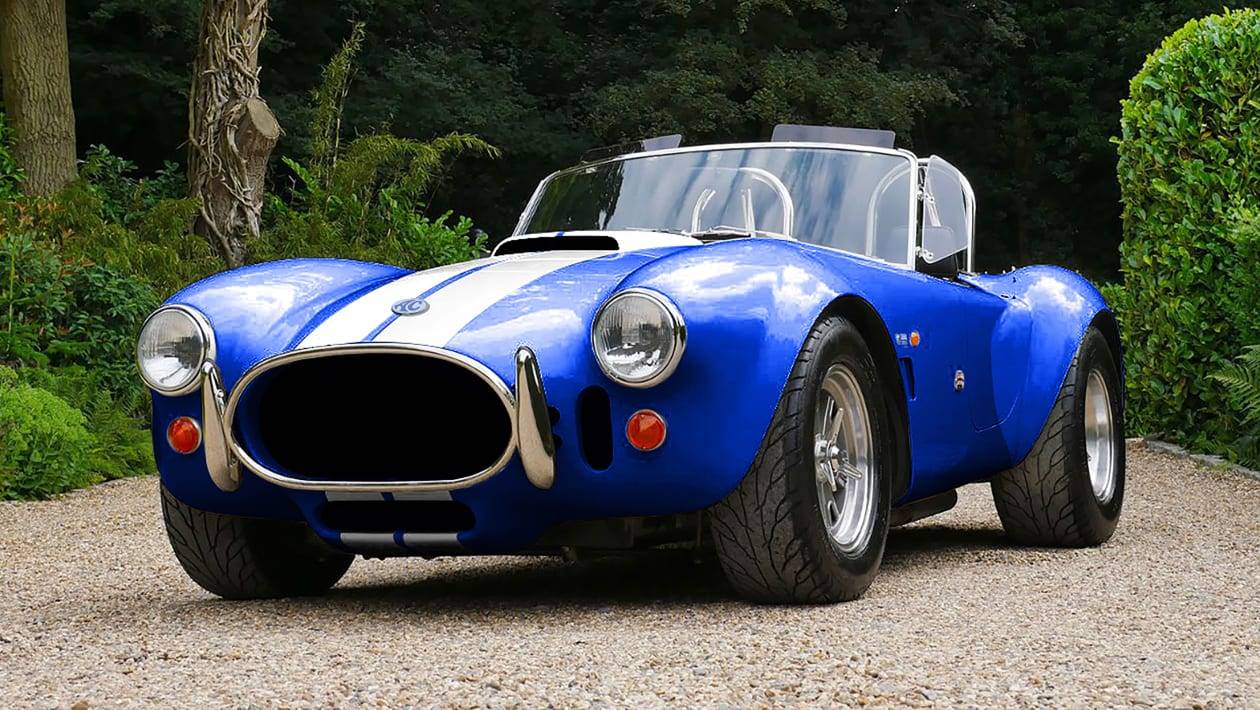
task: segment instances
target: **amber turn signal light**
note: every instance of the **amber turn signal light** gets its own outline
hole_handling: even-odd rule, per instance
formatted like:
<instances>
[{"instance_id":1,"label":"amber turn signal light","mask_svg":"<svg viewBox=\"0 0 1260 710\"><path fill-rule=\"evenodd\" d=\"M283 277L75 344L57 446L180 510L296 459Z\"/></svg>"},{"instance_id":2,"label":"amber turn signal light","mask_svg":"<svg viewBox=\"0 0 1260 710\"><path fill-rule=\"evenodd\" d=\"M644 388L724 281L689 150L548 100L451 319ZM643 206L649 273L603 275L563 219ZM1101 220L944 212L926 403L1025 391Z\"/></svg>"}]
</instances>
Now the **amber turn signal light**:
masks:
<instances>
[{"instance_id":1,"label":"amber turn signal light","mask_svg":"<svg viewBox=\"0 0 1260 710\"><path fill-rule=\"evenodd\" d=\"M201 441L201 428L195 419L185 416L174 419L168 426L166 434L168 443L173 450L184 455L191 454L199 448Z\"/></svg>"},{"instance_id":2,"label":"amber turn signal light","mask_svg":"<svg viewBox=\"0 0 1260 710\"><path fill-rule=\"evenodd\" d=\"M628 420L626 431L626 435L629 442L633 447L641 451L652 451L657 449L664 443L667 431L665 421L657 412L645 409L635 412Z\"/></svg>"}]
</instances>

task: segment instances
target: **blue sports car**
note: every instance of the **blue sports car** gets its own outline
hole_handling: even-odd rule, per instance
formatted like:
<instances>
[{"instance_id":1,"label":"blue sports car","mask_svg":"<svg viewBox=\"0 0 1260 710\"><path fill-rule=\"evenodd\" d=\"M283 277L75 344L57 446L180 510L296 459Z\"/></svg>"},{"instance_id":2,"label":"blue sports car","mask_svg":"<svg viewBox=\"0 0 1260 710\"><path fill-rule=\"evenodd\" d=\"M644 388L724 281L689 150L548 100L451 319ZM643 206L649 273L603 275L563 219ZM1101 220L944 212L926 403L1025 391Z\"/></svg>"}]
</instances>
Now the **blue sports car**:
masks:
<instances>
[{"instance_id":1,"label":"blue sports car","mask_svg":"<svg viewBox=\"0 0 1260 710\"><path fill-rule=\"evenodd\" d=\"M503 554L583 555L673 543L714 549L736 593L755 601L813 603L855 599L869 587L880 565L889 529L949 509L963 484L989 481L999 518L1012 541L1030 545L1089 546L1107 541L1118 523L1125 483L1121 349L1117 321L1097 290L1077 273L1041 265L989 276L973 273L975 202L968 180L947 161L895 149L889 132L781 125L769 142L683 147L674 135L594 157L542 180L513 232L488 258L419 272L347 260L303 259L255 265L214 276L181 290L147 320L138 342L139 368L153 395L153 435L166 524L176 557L199 586L228 599L323 593L340 579L355 557Z\"/></svg>"}]
</instances>

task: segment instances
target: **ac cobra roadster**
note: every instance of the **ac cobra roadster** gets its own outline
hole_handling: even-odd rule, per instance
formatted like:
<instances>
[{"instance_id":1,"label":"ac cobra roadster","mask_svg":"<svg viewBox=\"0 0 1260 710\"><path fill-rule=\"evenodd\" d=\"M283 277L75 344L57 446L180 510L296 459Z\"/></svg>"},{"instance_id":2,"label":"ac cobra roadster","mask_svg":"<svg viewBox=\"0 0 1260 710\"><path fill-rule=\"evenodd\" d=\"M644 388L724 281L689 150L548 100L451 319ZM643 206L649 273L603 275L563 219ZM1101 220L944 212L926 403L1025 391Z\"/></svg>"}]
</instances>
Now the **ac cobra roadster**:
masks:
<instances>
[{"instance_id":1,"label":"ac cobra roadster","mask_svg":"<svg viewBox=\"0 0 1260 710\"><path fill-rule=\"evenodd\" d=\"M880 131L782 126L768 142L683 147L671 136L592 158L543 179L510 236L484 259L417 272L380 264L328 259L301 259L254 265L214 276L178 292L146 321L137 345L140 373L153 394L153 435L166 525L175 554L193 581L222 598L255 598L324 593L356 558L472 554L587 554L679 543L714 549L734 591L748 599L776 603L820 603L857 599L879 570L890 528L948 510L962 485L989 481L1000 522L1014 543L1047 546L1093 546L1109 540L1118 522L1125 486L1122 361L1118 324L1098 291L1077 273L1046 265L989 275L974 273L975 198L965 175L940 157L920 159Z\"/></svg>"}]
</instances>

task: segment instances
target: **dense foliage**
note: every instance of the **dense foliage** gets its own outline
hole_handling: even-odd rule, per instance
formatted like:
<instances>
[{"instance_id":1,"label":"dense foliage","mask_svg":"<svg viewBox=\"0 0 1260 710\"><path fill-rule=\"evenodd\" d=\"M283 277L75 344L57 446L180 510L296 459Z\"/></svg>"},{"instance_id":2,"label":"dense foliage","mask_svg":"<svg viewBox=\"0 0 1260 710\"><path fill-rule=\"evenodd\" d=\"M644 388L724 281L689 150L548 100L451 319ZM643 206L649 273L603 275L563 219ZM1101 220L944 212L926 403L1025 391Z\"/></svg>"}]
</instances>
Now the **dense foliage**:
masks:
<instances>
[{"instance_id":1,"label":"dense foliage","mask_svg":"<svg viewBox=\"0 0 1260 710\"><path fill-rule=\"evenodd\" d=\"M1253 218L1260 206L1260 11L1240 11L1189 22L1153 53L1131 84L1131 97L1124 102L1119 154L1119 178L1124 201L1124 241L1121 252L1125 287L1113 291L1126 339L1130 419L1137 431L1166 433L1194 446L1214 448L1234 440L1239 412L1231 407L1222 383L1209 375L1222 369L1243 345L1260 343L1260 323L1255 314L1260 299L1260 229Z\"/></svg>"},{"instance_id":2,"label":"dense foliage","mask_svg":"<svg viewBox=\"0 0 1260 710\"><path fill-rule=\"evenodd\" d=\"M308 134L311 138L309 157L303 164L289 157L283 159L296 181L286 200L273 195L268 203L268 228L251 248L251 257L258 261L289 257L333 256L381 262L421 269L480 257L484 242L470 236L472 222L465 217L450 225L451 212L431 219L424 213L433 186L453 157L465 153L497 158L497 149L473 135L454 133L427 141L405 138L382 132L356 137L343 146L340 125L355 61L363 43L363 27L359 24L325 68L323 82L313 93Z\"/></svg>"},{"instance_id":3,"label":"dense foliage","mask_svg":"<svg viewBox=\"0 0 1260 710\"><path fill-rule=\"evenodd\" d=\"M1120 230L1113 136L1127 82L1163 36L1192 17L1219 10L1217 0L1064 3L1050 0L917 0L896 3L825 0L530 0L508 3L402 0L271 0L272 29L262 57L264 93L287 132L277 152L304 163L312 149L310 91L319 81L312 69L334 53L357 19L367 23L356 78L340 119L348 137L386 129L403 138L427 139L459 131L477 135L503 150L503 160L465 156L459 169L438 183L430 214L469 214L496 239L509 231L536 180L591 147L658 131L681 130L690 141L764 138L777 120L895 127L916 150L942 154L969 174L979 191L980 266L995 268L1036 261L1068 264L1098 278L1115 274ZM185 139L187 73L195 40L199 0L84 0L69 7L72 68L81 142L106 144L153 170L178 153ZM275 185L283 191L292 177L281 165Z\"/></svg>"}]
</instances>

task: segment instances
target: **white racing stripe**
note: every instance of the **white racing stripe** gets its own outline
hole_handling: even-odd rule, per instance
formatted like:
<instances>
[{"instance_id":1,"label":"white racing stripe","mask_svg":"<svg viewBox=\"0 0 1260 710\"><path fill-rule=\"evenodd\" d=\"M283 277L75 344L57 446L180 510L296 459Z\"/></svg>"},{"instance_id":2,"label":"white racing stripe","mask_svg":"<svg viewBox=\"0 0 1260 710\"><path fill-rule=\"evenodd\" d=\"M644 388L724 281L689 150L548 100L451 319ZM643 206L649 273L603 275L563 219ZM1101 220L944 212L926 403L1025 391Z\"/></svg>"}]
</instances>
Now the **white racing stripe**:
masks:
<instances>
[{"instance_id":1,"label":"white racing stripe","mask_svg":"<svg viewBox=\"0 0 1260 710\"><path fill-rule=\"evenodd\" d=\"M602 251L559 251L524 255L489 266L458 280L427 297L430 307L428 311L417 316L399 318L388 326L374 339L378 342L398 342L442 347L474 319L504 297L557 270L608 254Z\"/></svg>"},{"instance_id":2,"label":"white racing stripe","mask_svg":"<svg viewBox=\"0 0 1260 710\"><path fill-rule=\"evenodd\" d=\"M474 261L440 267L408 275L373 290L347 305L313 330L297 347L304 348L335 344L360 342L392 315L392 306L399 301L418 296L427 290L456 275L482 266L490 260L482 259Z\"/></svg>"}]
</instances>

